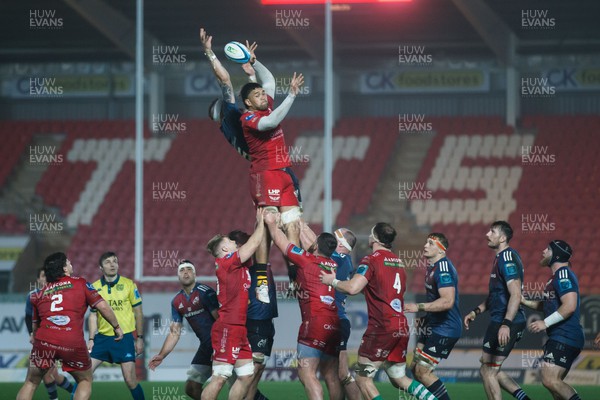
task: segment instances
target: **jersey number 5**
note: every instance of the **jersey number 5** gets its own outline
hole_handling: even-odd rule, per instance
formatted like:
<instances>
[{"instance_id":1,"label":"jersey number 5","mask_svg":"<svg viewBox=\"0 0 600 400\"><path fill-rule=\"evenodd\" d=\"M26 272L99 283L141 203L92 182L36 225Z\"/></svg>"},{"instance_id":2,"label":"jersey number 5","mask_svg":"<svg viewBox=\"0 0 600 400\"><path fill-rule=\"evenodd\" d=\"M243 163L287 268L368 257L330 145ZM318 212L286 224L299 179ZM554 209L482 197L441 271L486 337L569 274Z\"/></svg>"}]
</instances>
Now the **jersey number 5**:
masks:
<instances>
[{"instance_id":1,"label":"jersey number 5","mask_svg":"<svg viewBox=\"0 0 600 400\"><path fill-rule=\"evenodd\" d=\"M63 307L58 307L57 305L63 302L63 298L62 294L56 294L51 297L52 301L50 310L54 312L57 311L62 311L63 309Z\"/></svg>"},{"instance_id":2,"label":"jersey number 5","mask_svg":"<svg viewBox=\"0 0 600 400\"><path fill-rule=\"evenodd\" d=\"M400 277L399 273L396 273L396 274L393 286L397 291L398 294L400 294L402 286Z\"/></svg>"}]
</instances>

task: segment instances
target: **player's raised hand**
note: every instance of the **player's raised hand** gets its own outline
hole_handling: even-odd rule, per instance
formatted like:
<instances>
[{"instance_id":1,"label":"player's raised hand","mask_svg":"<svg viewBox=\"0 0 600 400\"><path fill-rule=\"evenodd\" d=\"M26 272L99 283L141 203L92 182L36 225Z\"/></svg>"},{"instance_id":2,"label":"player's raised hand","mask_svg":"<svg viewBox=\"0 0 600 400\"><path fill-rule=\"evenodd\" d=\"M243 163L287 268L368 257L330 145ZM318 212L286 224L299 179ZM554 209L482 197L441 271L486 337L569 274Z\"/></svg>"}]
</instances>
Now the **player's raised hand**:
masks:
<instances>
[{"instance_id":1,"label":"player's raised hand","mask_svg":"<svg viewBox=\"0 0 600 400\"><path fill-rule=\"evenodd\" d=\"M159 354L155 354L151 359L148 365L149 369L150 368L153 372L157 366L158 367L161 364L164 359L165 358L161 355Z\"/></svg>"},{"instance_id":2,"label":"player's raised hand","mask_svg":"<svg viewBox=\"0 0 600 400\"><path fill-rule=\"evenodd\" d=\"M289 89L290 87L290 93L294 95L294 96L298 94L300 90L300 88L304 83L304 78L302 73L301 73L297 75L295 71L294 74L290 82Z\"/></svg>"},{"instance_id":3,"label":"player's raised hand","mask_svg":"<svg viewBox=\"0 0 600 400\"><path fill-rule=\"evenodd\" d=\"M276 225L279 223L280 217L280 213L269 210L264 211L264 222L268 225Z\"/></svg>"},{"instance_id":4,"label":"player's raised hand","mask_svg":"<svg viewBox=\"0 0 600 400\"><path fill-rule=\"evenodd\" d=\"M203 29L205 28L200 28L200 40L202 44L205 51L207 50L211 50L212 48L212 36L209 36L205 30Z\"/></svg>"},{"instance_id":5,"label":"player's raised hand","mask_svg":"<svg viewBox=\"0 0 600 400\"><path fill-rule=\"evenodd\" d=\"M246 41L246 46L251 56L249 60L249 63L252 64L256 61L255 49L256 50L258 46L254 41L251 45L247 39Z\"/></svg>"}]
</instances>

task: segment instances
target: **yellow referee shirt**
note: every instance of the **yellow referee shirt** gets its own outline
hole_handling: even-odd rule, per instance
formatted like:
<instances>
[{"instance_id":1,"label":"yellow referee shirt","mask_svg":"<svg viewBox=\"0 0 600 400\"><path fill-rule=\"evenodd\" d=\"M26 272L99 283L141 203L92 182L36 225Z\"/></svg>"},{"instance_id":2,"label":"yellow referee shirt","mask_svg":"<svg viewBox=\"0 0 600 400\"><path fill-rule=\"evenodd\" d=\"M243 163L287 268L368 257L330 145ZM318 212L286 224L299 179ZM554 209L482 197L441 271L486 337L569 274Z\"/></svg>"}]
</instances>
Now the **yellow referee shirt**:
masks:
<instances>
[{"instance_id":1,"label":"yellow referee shirt","mask_svg":"<svg viewBox=\"0 0 600 400\"><path fill-rule=\"evenodd\" d=\"M124 334L129 333L135 330L135 318L133 308L142 304L142 299L135 283L130 279L117 275L116 281L108 282L103 277L92 284L94 287L102 297L102 298L108 302L115 314L122 330ZM98 327L98 333L108 336L114 336L114 331L112 326L104 319L100 313L97 313Z\"/></svg>"}]
</instances>

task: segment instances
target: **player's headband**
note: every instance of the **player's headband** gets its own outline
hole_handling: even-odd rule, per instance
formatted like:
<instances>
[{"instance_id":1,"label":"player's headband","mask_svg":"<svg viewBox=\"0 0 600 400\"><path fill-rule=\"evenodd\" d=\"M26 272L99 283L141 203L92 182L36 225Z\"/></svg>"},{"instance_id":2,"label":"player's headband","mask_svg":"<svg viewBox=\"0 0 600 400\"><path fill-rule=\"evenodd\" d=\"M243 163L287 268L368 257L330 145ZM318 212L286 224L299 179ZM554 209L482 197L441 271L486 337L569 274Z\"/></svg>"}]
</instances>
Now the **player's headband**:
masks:
<instances>
[{"instance_id":1,"label":"player's headband","mask_svg":"<svg viewBox=\"0 0 600 400\"><path fill-rule=\"evenodd\" d=\"M437 237L433 236L429 236L428 238L432 240L442 251L446 252L446 247L441 243Z\"/></svg>"},{"instance_id":2,"label":"player's headband","mask_svg":"<svg viewBox=\"0 0 600 400\"><path fill-rule=\"evenodd\" d=\"M178 272L179 272L184 268L191 267L195 274L195 266L192 264L188 262L184 262L178 266Z\"/></svg>"},{"instance_id":3,"label":"player's headband","mask_svg":"<svg viewBox=\"0 0 600 400\"><path fill-rule=\"evenodd\" d=\"M371 236L375 242L382 244L383 244L375 234L374 230L375 226L373 226L371 230Z\"/></svg>"},{"instance_id":4,"label":"player's headband","mask_svg":"<svg viewBox=\"0 0 600 400\"><path fill-rule=\"evenodd\" d=\"M344 236L341 230L342 229L336 229L334 233L336 238L339 243L349 251L352 251L352 248Z\"/></svg>"}]
</instances>

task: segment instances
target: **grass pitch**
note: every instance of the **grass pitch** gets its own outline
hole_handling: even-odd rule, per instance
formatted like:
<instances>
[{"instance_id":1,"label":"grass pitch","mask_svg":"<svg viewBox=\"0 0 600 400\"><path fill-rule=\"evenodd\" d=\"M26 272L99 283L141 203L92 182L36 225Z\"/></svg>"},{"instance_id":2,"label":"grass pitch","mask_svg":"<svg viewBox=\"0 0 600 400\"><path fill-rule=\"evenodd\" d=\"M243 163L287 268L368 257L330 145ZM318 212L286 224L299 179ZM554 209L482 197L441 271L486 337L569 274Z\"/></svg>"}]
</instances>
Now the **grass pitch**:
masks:
<instances>
[{"instance_id":1,"label":"grass pitch","mask_svg":"<svg viewBox=\"0 0 600 400\"><path fill-rule=\"evenodd\" d=\"M190 399L184 393L184 382L142 382L146 400L183 400ZM259 389L271 400L297 400L306 399L303 387L299 382L260 382ZM93 384L92 399L105 400L131 400L131 395L123 382L98 382ZM449 383L447 387L452 399L462 400L466 399L473 400L485 400L486 398L482 385L474 383ZM524 385L524 389L531 398L537 400L553 400L548 391L542 385ZM404 393L400 393L389 384L376 384L385 400L413 399ZM16 395L22 384L18 383L0 383L0 399L15 399ZM598 399L599 386L577 386L576 388L582 399ZM42 383L34 396L34 400L45 400L49 397ZM59 388L59 399L70 399L69 395L63 390ZM218 399L223 400L227 398L225 388ZM510 395L504 393L503 399L513 399Z\"/></svg>"}]
</instances>

